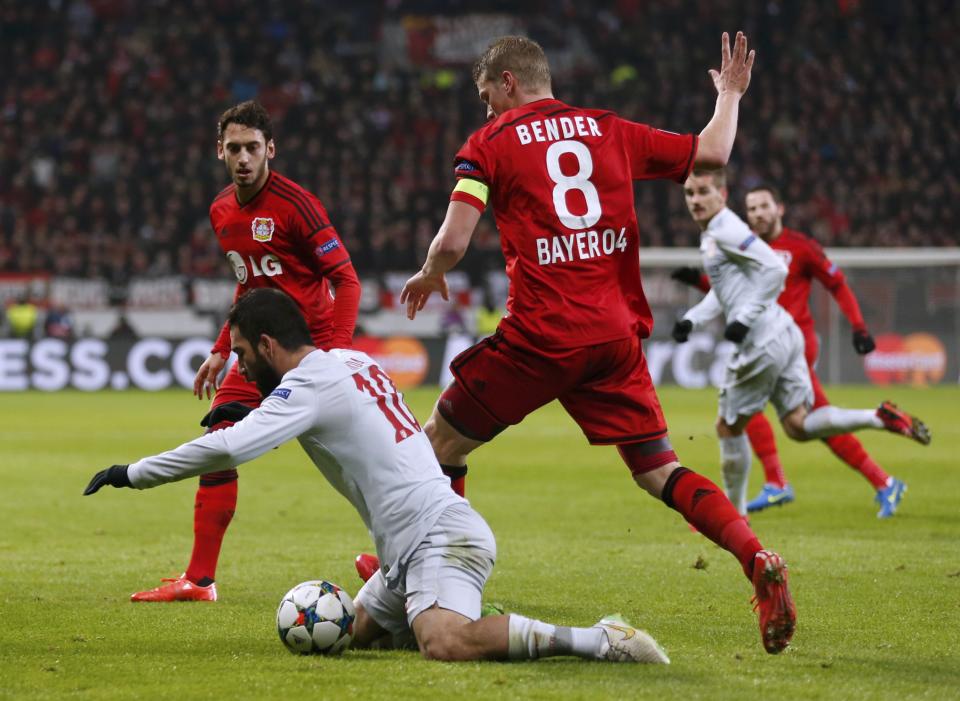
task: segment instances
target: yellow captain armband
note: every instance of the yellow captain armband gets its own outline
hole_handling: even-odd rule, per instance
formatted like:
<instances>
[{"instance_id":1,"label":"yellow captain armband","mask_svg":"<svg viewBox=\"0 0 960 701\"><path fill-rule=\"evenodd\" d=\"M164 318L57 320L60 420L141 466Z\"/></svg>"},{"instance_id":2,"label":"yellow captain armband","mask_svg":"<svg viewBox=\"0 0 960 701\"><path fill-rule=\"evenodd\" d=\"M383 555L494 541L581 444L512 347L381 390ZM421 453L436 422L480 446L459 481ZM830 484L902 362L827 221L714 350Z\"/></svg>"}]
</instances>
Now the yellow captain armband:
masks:
<instances>
[{"instance_id":1,"label":"yellow captain armband","mask_svg":"<svg viewBox=\"0 0 960 701\"><path fill-rule=\"evenodd\" d=\"M451 198L455 200L467 201L475 205L479 204L478 208L482 210L487 204L489 197L489 186L482 182L471 178L461 178L458 182L453 191Z\"/></svg>"}]
</instances>

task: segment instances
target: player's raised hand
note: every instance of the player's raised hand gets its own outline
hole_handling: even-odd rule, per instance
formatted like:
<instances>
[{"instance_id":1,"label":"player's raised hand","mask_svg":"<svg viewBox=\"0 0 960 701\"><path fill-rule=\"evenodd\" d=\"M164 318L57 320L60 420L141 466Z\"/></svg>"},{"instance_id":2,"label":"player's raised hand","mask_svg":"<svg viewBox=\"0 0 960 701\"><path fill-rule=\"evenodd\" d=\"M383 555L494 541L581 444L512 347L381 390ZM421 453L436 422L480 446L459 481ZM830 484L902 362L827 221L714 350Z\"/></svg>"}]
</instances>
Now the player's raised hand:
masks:
<instances>
[{"instance_id":1,"label":"player's raised hand","mask_svg":"<svg viewBox=\"0 0 960 701\"><path fill-rule=\"evenodd\" d=\"M729 33L723 32L721 42L721 65L720 70L710 69L709 73L719 94L731 92L741 95L746 91L749 85L755 56L755 50L747 51L747 39L743 32L738 31L735 40L733 50L731 54Z\"/></svg>"},{"instance_id":2,"label":"player's raised hand","mask_svg":"<svg viewBox=\"0 0 960 701\"><path fill-rule=\"evenodd\" d=\"M100 471L95 474L83 492L84 496L91 495L95 493L105 486L110 485L117 488L132 487L131 483L128 476L128 465L114 465L106 469Z\"/></svg>"},{"instance_id":3,"label":"player's raised hand","mask_svg":"<svg viewBox=\"0 0 960 701\"><path fill-rule=\"evenodd\" d=\"M226 362L226 360L219 353L214 352L205 360L198 370L194 381L193 390L193 394L203 400L205 392L207 400L209 400L218 387L218 377Z\"/></svg>"},{"instance_id":4,"label":"player's raised hand","mask_svg":"<svg viewBox=\"0 0 960 701\"><path fill-rule=\"evenodd\" d=\"M414 319L417 313L423 309L431 294L437 290L445 301L449 299L449 294L446 280L444 275L434 276L427 276L422 269L406 282L400 294L400 304L407 304L407 315L410 320Z\"/></svg>"}]
</instances>

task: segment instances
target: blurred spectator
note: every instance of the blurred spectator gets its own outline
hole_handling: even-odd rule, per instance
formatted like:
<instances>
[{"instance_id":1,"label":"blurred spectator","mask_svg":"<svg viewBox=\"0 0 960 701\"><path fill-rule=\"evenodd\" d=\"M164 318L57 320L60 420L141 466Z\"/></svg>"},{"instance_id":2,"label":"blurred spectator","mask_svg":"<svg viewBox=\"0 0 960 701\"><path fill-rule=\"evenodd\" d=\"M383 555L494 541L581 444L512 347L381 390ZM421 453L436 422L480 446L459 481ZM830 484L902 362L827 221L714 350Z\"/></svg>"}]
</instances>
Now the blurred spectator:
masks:
<instances>
[{"instance_id":1,"label":"blurred spectator","mask_svg":"<svg viewBox=\"0 0 960 701\"><path fill-rule=\"evenodd\" d=\"M30 339L35 338L40 309L25 296L21 296L18 300L7 307L6 314L11 336L17 338Z\"/></svg>"},{"instance_id":2,"label":"blurred spectator","mask_svg":"<svg viewBox=\"0 0 960 701\"><path fill-rule=\"evenodd\" d=\"M920 3L769 0L759 4L735 0L589 3L527 2L459 3L354 1L350 3L172 0L81 0L36 2L0 1L0 272L51 271L58 275L105 279L120 287L135 275L230 276L207 220L207 205L227 181L215 154L215 119L226 106L255 95L272 110L283 147L273 165L324 199L361 275L378 275L389 269L415 269L443 216L453 182L451 160L458 146L485 118L466 65L442 65L430 59L430 32L416 33L402 15L511 10L520 27L543 44L564 88L557 96L567 102L611 106L627 117L674 130L697 130L709 117L714 97L706 69L717 64L720 31L744 29L759 52L731 167L732 202L761 179L779 183L790 206L790 225L811 232L828 245L955 245L960 193L960 124L960 3L938 0ZM675 185L641 183L638 205L643 245L692 245L696 238ZM487 269L502 267L495 228L487 217L462 267L477 284Z\"/></svg>"},{"instance_id":3,"label":"blurred spectator","mask_svg":"<svg viewBox=\"0 0 960 701\"><path fill-rule=\"evenodd\" d=\"M71 312L65 307L58 305L53 305L47 311L44 318L44 336L52 338L56 338L67 341L73 340L74 336L74 322Z\"/></svg>"},{"instance_id":4,"label":"blurred spectator","mask_svg":"<svg viewBox=\"0 0 960 701\"><path fill-rule=\"evenodd\" d=\"M117 321L117 324L111 332L109 337L112 339L119 339L124 340L137 338L138 334L129 322L128 317L124 314L120 314Z\"/></svg>"}]
</instances>

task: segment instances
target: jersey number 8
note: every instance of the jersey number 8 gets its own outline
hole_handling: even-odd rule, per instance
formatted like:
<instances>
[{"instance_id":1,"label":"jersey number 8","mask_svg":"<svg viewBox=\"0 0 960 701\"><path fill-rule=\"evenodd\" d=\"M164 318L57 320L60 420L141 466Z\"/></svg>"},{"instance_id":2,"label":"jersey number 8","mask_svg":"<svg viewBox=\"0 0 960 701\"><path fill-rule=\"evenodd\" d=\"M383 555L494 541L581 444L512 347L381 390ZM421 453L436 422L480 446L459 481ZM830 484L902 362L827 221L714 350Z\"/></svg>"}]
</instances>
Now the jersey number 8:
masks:
<instances>
[{"instance_id":1,"label":"jersey number 8","mask_svg":"<svg viewBox=\"0 0 960 701\"><path fill-rule=\"evenodd\" d=\"M553 201L558 218L565 227L575 230L584 230L594 226L601 217L602 210L597 189L589 179L593 172L592 156L587 146L577 141L566 140L553 143L546 152L546 163L548 174L555 184L553 191ZM583 215L572 214L567 206L566 195L570 190L578 190L583 194L587 209ZM571 175L565 175L560 168L560 156L570 153L577 159L578 171Z\"/></svg>"}]
</instances>

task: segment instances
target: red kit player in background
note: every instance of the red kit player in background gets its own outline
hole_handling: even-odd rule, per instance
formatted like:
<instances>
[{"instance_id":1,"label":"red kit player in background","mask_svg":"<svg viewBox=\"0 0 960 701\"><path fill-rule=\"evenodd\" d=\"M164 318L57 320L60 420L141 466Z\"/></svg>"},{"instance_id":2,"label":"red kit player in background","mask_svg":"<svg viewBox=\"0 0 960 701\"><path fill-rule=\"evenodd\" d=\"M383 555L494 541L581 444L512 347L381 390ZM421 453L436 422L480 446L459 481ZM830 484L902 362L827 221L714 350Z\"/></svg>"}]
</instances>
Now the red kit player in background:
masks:
<instances>
[{"instance_id":1,"label":"red kit player in background","mask_svg":"<svg viewBox=\"0 0 960 701\"><path fill-rule=\"evenodd\" d=\"M265 287L278 288L294 299L307 321L315 345L323 349L350 347L360 301L360 284L348 254L319 199L294 182L269 169L269 161L276 155L270 116L262 106L250 100L225 111L218 122L217 156L223 161L233 183L219 193L209 208L212 228L238 280L235 299L250 289ZM221 544L237 504L237 470L231 469L202 475L196 496L194 516L194 545L189 565L182 575L157 588L132 595L132 601L216 601L217 595L214 580ZM259 405L262 397L255 383L243 379L235 362L218 387L217 381L231 350L228 324L224 325L209 357L203 362L195 378L194 393L201 399L215 391L210 411L202 422L209 432L229 427Z\"/></svg>"},{"instance_id":2,"label":"red kit player in background","mask_svg":"<svg viewBox=\"0 0 960 701\"><path fill-rule=\"evenodd\" d=\"M609 111L570 106L553 97L548 63L540 46L524 37L503 37L490 46L475 66L473 78L490 119L455 155L457 182L444 220L420 272L407 281L400 297L412 319L434 291L448 297L445 275L463 256L486 203L493 205L510 283L507 312L496 333L459 355L450 365L454 380L443 392L425 429L455 488L462 492L467 454L543 405L558 398L592 444L616 446L638 485L676 510L711 540L735 555L756 590L765 650L777 654L788 645L795 625L795 610L786 583L786 566L778 554L766 551L727 497L713 482L682 466L672 448L665 421L642 353L641 340L651 335L652 317L640 283L639 238L633 191L634 180L667 179L682 183L693 167L716 168L726 165L735 139L740 99L748 87L754 55L739 32L731 54L729 35L723 34L721 69L709 71L718 94L714 116L699 135L666 132L624 119Z\"/></svg>"},{"instance_id":3,"label":"red kit player in background","mask_svg":"<svg viewBox=\"0 0 960 701\"><path fill-rule=\"evenodd\" d=\"M828 259L819 243L804 233L783 226L784 205L777 189L765 184L752 188L746 195L745 203L748 223L752 230L785 258L788 268L788 278L777 302L790 313L804 335L805 351L815 395L814 409L830 404L814 369L819 352L819 343L809 305L811 283L815 278L828 290L851 325L853 346L857 353L863 355L874 350L875 344L867 329L859 305L841 270ZM765 483L759 494L748 503L748 512L793 502L795 495L784 474L770 423L760 412L747 424L746 431L753 448L764 469ZM829 448L844 462L864 476L876 491L875 499L880 506L877 518L888 518L893 516L907 487L905 483L887 474L868 454L859 440L850 433L823 439ZM695 268L680 268L671 276L708 292L710 284L705 275Z\"/></svg>"}]
</instances>

